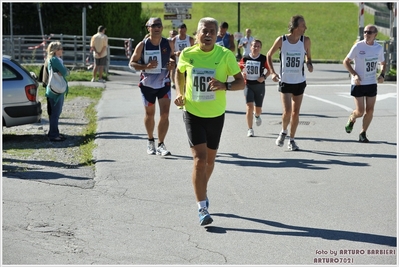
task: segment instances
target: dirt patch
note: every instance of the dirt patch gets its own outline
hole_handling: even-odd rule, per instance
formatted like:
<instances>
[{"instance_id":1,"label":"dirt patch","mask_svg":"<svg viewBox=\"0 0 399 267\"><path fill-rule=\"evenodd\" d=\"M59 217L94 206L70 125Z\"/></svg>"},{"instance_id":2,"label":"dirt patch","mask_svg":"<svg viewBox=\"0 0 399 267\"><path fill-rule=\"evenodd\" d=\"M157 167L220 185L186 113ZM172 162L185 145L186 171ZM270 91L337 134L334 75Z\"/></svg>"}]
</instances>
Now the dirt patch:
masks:
<instances>
[{"instance_id":1,"label":"dirt patch","mask_svg":"<svg viewBox=\"0 0 399 267\"><path fill-rule=\"evenodd\" d=\"M79 147L83 140L82 132L89 121L85 116L85 110L94 100L87 98L78 97L70 100L66 99L59 122L59 126L60 132L68 138L62 142L53 142L49 141L47 134L49 126L49 119L47 113L47 104L45 100L41 101L43 113L41 123L18 126L7 128L3 126L2 133L2 153L3 165L2 163L3 172L16 172L30 170L41 170L49 167L70 168L77 168L83 166L79 161Z\"/></svg>"}]
</instances>

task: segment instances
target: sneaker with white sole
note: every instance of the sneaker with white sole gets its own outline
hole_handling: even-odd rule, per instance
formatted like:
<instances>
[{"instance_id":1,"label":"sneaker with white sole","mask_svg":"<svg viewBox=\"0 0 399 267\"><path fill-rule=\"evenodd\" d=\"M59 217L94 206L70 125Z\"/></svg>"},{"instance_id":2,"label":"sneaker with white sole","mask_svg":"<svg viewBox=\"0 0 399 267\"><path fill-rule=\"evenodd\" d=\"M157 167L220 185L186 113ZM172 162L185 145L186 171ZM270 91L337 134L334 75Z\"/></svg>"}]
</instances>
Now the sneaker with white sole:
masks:
<instances>
[{"instance_id":1,"label":"sneaker with white sole","mask_svg":"<svg viewBox=\"0 0 399 267\"><path fill-rule=\"evenodd\" d=\"M294 140L290 140L290 142L288 144L288 149L292 151L296 151L300 149L299 148L295 142Z\"/></svg>"},{"instance_id":2,"label":"sneaker with white sole","mask_svg":"<svg viewBox=\"0 0 399 267\"><path fill-rule=\"evenodd\" d=\"M91 82L95 82L95 78L93 78L92 77Z\"/></svg>"},{"instance_id":3,"label":"sneaker with white sole","mask_svg":"<svg viewBox=\"0 0 399 267\"><path fill-rule=\"evenodd\" d=\"M154 141L148 141L147 146L147 154L151 155L155 155L156 154L155 143Z\"/></svg>"},{"instance_id":4,"label":"sneaker with white sole","mask_svg":"<svg viewBox=\"0 0 399 267\"><path fill-rule=\"evenodd\" d=\"M254 135L254 130L252 129L248 129L247 136L249 137L253 137Z\"/></svg>"},{"instance_id":5,"label":"sneaker with white sole","mask_svg":"<svg viewBox=\"0 0 399 267\"><path fill-rule=\"evenodd\" d=\"M167 150L165 145L162 143L156 150L156 154L159 155L164 156L171 155L171 153Z\"/></svg>"},{"instance_id":6,"label":"sneaker with white sole","mask_svg":"<svg viewBox=\"0 0 399 267\"><path fill-rule=\"evenodd\" d=\"M287 135L288 134L282 133L281 132L276 140L276 145L282 147L284 145L284 141Z\"/></svg>"},{"instance_id":7,"label":"sneaker with white sole","mask_svg":"<svg viewBox=\"0 0 399 267\"><path fill-rule=\"evenodd\" d=\"M257 126L260 126L262 124L262 120L259 114L258 118L254 113L255 118L255 122Z\"/></svg>"},{"instance_id":8,"label":"sneaker with white sole","mask_svg":"<svg viewBox=\"0 0 399 267\"><path fill-rule=\"evenodd\" d=\"M347 133L351 133L352 132L355 121L355 120L352 119L352 114L351 114L348 119L347 124L345 126L345 130Z\"/></svg>"},{"instance_id":9,"label":"sneaker with white sole","mask_svg":"<svg viewBox=\"0 0 399 267\"><path fill-rule=\"evenodd\" d=\"M199 217L200 225L202 226L210 224L214 221L213 220L210 215L207 208L205 207L204 207L199 210Z\"/></svg>"}]
</instances>

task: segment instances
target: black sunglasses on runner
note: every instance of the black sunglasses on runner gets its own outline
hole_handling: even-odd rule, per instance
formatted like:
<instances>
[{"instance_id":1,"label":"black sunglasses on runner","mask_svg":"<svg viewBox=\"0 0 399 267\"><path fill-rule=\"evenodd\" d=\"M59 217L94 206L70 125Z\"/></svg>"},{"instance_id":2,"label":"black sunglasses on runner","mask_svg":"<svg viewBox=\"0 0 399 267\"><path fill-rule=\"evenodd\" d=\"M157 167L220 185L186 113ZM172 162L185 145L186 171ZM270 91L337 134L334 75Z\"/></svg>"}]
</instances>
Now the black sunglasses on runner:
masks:
<instances>
[{"instance_id":1,"label":"black sunglasses on runner","mask_svg":"<svg viewBox=\"0 0 399 267\"><path fill-rule=\"evenodd\" d=\"M161 28L163 25L161 23L157 23L152 25L149 27L154 28L156 27Z\"/></svg>"}]
</instances>

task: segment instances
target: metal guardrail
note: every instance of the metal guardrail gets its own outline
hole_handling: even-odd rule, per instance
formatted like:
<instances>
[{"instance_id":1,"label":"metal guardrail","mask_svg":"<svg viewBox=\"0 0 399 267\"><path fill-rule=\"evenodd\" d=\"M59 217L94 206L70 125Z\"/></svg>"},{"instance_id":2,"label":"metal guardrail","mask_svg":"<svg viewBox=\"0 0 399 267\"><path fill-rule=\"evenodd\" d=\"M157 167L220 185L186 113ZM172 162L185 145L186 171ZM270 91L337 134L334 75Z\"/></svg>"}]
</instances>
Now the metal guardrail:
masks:
<instances>
[{"instance_id":1,"label":"metal guardrail","mask_svg":"<svg viewBox=\"0 0 399 267\"><path fill-rule=\"evenodd\" d=\"M386 69L388 73L391 69L396 69L397 67L397 45L396 41L392 41L394 40L390 41L386 41L385 44L384 48L386 64L387 64Z\"/></svg>"},{"instance_id":2,"label":"metal guardrail","mask_svg":"<svg viewBox=\"0 0 399 267\"><path fill-rule=\"evenodd\" d=\"M386 72L388 73L392 67L396 69L396 46L396 42L388 40L389 41L376 41L383 47L384 51L384 54L386 66Z\"/></svg>"},{"instance_id":3,"label":"metal guardrail","mask_svg":"<svg viewBox=\"0 0 399 267\"><path fill-rule=\"evenodd\" d=\"M82 36L57 34L53 34L43 36L39 35L14 35L12 38L8 35L2 35L3 41L2 53L9 55L21 64L41 64L46 56L47 45L53 41L58 40L63 44L63 56L64 64L72 66L73 68L86 67L91 65L95 61L90 51L90 44L91 36L86 37L84 41ZM130 38L124 38L108 37L108 40L115 40L121 46L108 46L108 65L111 61L116 61L121 60L125 61L129 59L132 54L134 48L132 47L134 39Z\"/></svg>"}]
</instances>

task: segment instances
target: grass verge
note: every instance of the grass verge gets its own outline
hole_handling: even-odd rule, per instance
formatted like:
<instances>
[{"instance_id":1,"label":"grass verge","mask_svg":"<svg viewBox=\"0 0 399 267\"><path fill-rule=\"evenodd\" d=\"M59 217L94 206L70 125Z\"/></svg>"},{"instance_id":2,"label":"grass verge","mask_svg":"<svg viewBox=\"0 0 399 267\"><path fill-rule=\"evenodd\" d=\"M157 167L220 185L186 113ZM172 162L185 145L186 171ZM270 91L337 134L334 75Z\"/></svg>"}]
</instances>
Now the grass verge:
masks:
<instances>
[{"instance_id":1,"label":"grass verge","mask_svg":"<svg viewBox=\"0 0 399 267\"><path fill-rule=\"evenodd\" d=\"M97 128L97 115L96 106L102 95L103 88L91 88L87 91L85 86L72 86L69 91L68 98L81 97L86 97L92 99L93 101L85 110L85 116L88 120L86 127L82 130L81 135L82 136L79 152L78 159L79 157L79 163L90 166L94 164L93 159L93 152L96 147L95 141L95 137Z\"/></svg>"}]
</instances>

